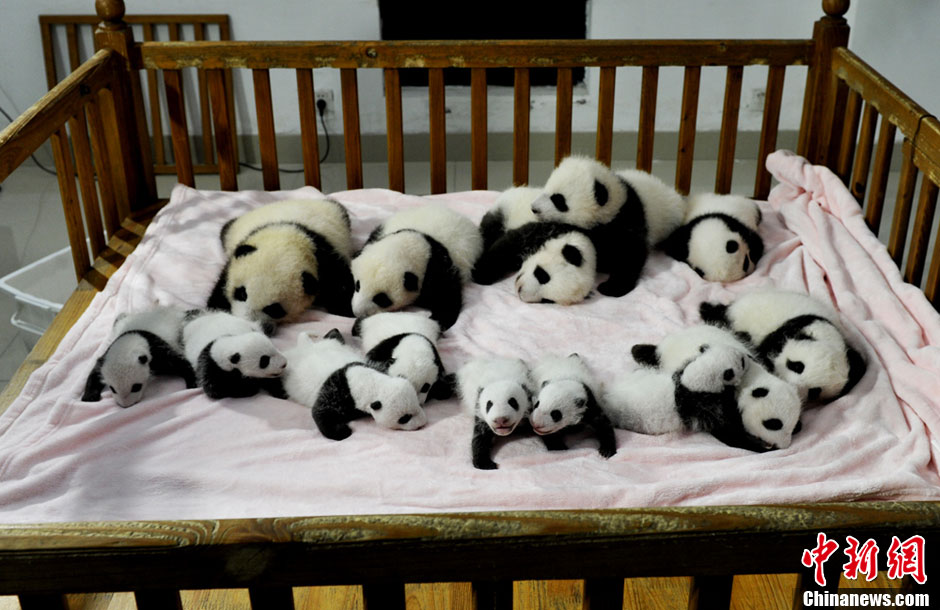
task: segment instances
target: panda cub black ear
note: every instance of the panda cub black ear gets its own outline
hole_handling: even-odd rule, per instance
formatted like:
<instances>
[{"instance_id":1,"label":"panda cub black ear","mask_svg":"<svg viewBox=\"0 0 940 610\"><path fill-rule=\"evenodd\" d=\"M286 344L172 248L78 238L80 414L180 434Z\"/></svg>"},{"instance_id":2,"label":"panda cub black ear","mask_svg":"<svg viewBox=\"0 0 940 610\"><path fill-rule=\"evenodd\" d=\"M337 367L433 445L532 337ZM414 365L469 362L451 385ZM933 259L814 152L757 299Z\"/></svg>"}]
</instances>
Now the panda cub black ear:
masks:
<instances>
[{"instance_id":1,"label":"panda cub black ear","mask_svg":"<svg viewBox=\"0 0 940 610\"><path fill-rule=\"evenodd\" d=\"M238 258L249 255L257 250L257 248L251 245L247 244L241 244L235 249L234 253L234 257Z\"/></svg>"},{"instance_id":2,"label":"panda cub black ear","mask_svg":"<svg viewBox=\"0 0 940 610\"><path fill-rule=\"evenodd\" d=\"M335 340L345 345L345 340L341 332L336 328L334 328L329 331L323 336L324 339L328 339Z\"/></svg>"},{"instance_id":3,"label":"panda cub black ear","mask_svg":"<svg viewBox=\"0 0 940 610\"><path fill-rule=\"evenodd\" d=\"M595 200L599 206L603 206L608 202L609 196L607 188L599 181L595 180L593 189L594 191L594 196Z\"/></svg>"},{"instance_id":4,"label":"panda cub black ear","mask_svg":"<svg viewBox=\"0 0 940 610\"><path fill-rule=\"evenodd\" d=\"M562 254L565 260L570 264L576 267L580 267L583 262L583 257L581 251L573 245L567 244L562 248Z\"/></svg>"},{"instance_id":5,"label":"panda cub black ear","mask_svg":"<svg viewBox=\"0 0 940 610\"><path fill-rule=\"evenodd\" d=\"M631 348L631 353L635 361L641 364L653 367L657 367L659 364L659 358L656 352L656 346L651 344L636 344Z\"/></svg>"},{"instance_id":6,"label":"panda cub black ear","mask_svg":"<svg viewBox=\"0 0 940 610\"><path fill-rule=\"evenodd\" d=\"M304 291L308 296L312 296L316 294L318 290L318 281L316 277L307 271L303 271L301 275Z\"/></svg>"},{"instance_id":7,"label":"panda cub black ear","mask_svg":"<svg viewBox=\"0 0 940 610\"><path fill-rule=\"evenodd\" d=\"M419 291L419 281L417 275L411 272L405 272L404 277L404 289L413 292Z\"/></svg>"}]
</instances>

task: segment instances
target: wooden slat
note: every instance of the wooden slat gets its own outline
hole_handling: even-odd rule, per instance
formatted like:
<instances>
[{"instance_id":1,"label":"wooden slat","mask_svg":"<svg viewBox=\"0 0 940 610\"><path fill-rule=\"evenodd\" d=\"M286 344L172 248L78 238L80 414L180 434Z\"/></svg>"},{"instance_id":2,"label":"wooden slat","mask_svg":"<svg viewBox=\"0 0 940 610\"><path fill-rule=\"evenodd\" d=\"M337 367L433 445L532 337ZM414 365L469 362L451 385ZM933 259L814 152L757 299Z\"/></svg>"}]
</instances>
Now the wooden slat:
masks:
<instances>
[{"instance_id":1,"label":"wooden slat","mask_svg":"<svg viewBox=\"0 0 940 610\"><path fill-rule=\"evenodd\" d=\"M881 123L872 172L872 184L869 192L865 215L866 222L871 230L877 235L879 235L885 196L887 188L888 177L891 167L891 160L896 131L896 127L885 116Z\"/></svg>"},{"instance_id":2,"label":"wooden slat","mask_svg":"<svg viewBox=\"0 0 940 610\"><path fill-rule=\"evenodd\" d=\"M447 189L446 142L445 93L443 70L439 68L433 68L428 71L429 113L430 153L430 186L432 194L445 193Z\"/></svg>"},{"instance_id":3,"label":"wooden slat","mask_svg":"<svg viewBox=\"0 0 940 610\"><path fill-rule=\"evenodd\" d=\"M859 123L861 117L862 97L857 91L850 90L846 103L846 108L840 145L835 170L837 174L844 182L848 181L855 154Z\"/></svg>"},{"instance_id":4,"label":"wooden slat","mask_svg":"<svg viewBox=\"0 0 940 610\"><path fill-rule=\"evenodd\" d=\"M488 185L488 101L486 71L482 68L472 68L471 73L471 189L486 189Z\"/></svg>"},{"instance_id":5,"label":"wooden slat","mask_svg":"<svg viewBox=\"0 0 940 610\"><path fill-rule=\"evenodd\" d=\"M691 184L694 150L701 67L686 67L685 71L679 132L679 143L677 157L676 188L682 195L687 195Z\"/></svg>"},{"instance_id":6,"label":"wooden slat","mask_svg":"<svg viewBox=\"0 0 940 610\"><path fill-rule=\"evenodd\" d=\"M398 69L385 69L384 74L386 113L386 133L387 141L389 189L400 192L405 192L404 155L402 101L402 93L400 75Z\"/></svg>"},{"instance_id":7,"label":"wooden slat","mask_svg":"<svg viewBox=\"0 0 940 610\"><path fill-rule=\"evenodd\" d=\"M354 189L361 188L363 183L361 141L357 77L355 69L345 68L341 70L341 83L343 114L345 155L345 163L348 189Z\"/></svg>"},{"instance_id":8,"label":"wooden slat","mask_svg":"<svg viewBox=\"0 0 940 610\"><path fill-rule=\"evenodd\" d=\"M69 120L69 129L81 195L82 206L84 211L85 224L91 247L91 259L96 258L104 248L105 242L99 202L91 147L87 129L87 123L84 110Z\"/></svg>"},{"instance_id":9,"label":"wooden slat","mask_svg":"<svg viewBox=\"0 0 940 610\"><path fill-rule=\"evenodd\" d=\"M902 147L902 159L897 193L888 249L896 265L901 268L905 249L910 218L918 173L913 161L913 151L911 141L905 138Z\"/></svg>"},{"instance_id":10,"label":"wooden slat","mask_svg":"<svg viewBox=\"0 0 940 610\"><path fill-rule=\"evenodd\" d=\"M832 106L831 111L827 110L827 115L830 119L830 124L826 127L829 129L825 162L830 169L837 168L840 154L842 139L842 133L846 126L846 124L842 117L846 117L847 105L847 98L850 90L845 83L833 77L830 87L830 102Z\"/></svg>"},{"instance_id":11,"label":"wooden slat","mask_svg":"<svg viewBox=\"0 0 940 610\"><path fill-rule=\"evenodd\" d=\"M615 609L620 610L624 605L624 578L614 578L612 579L586 579L584 582L584 601L583 608L586 610L600 610Z\"/></svg>"},{"instance_id":12,"label":"wooden slat","mask_svg":"<svg viewBox=\"0 0 940 610\"><path fill-rule=\"evenodd\" d=\"M726 194L730 192L733 175L736 141L743 74L743 66L729 66L727 71L726 84L719 145L715 193Z\"/></svg>"},{"instance_id":13,"label":"wooden slat","mask_svg":"<svg viewBox=\"0 0 940 610\"><path fill-rule=\"evenodd\" d=\"M937 186L929 180L925 178L922 182L915 218L906 268L904 276L905 280L915 285L920 285L926 260L926 254L929 243L932 224L937 201Z\"/></svg>"},{"instance_id":14,"label":"wooden slat","mask_svg":"<svg viewBox=\"0 0 940 610\"><path fill-rule=\"evenodd\" d=\"M514 73L513 152L513 185L523 185L528 182L529 156L530 84L530 76L528 68L515 68Z\"/></svg>"},{"instance_id":15,"label":"wooden slat","mask_svg":"<svg viewBox=\"0 0 940 610\"><path fill-rule=\"evenodd\" d=\"M121 135L122 130L117 127L121 124L121 114L116 106L114 91L104 89L99 92L98 100L104 128L105 149L109 156L109 163L112 169L112 183L114 191L116 212L118 220L125 218L131 211L131 188L128 180L127 173L130 169L127 159L123 152L126 141Z\"/></svg>"},{"instance_id":16,"label":"wooden slat","mask_svg":"<svg viewBox=\"0 0 940 610\"><path fill-rule=\"evenodd\" d=\"M612 66L807 65L812 57L814 43L810 40L593 40L501 40L497 46L488 40L428 41L228 41L183 43L171 46L143 43L139 46L141 67L166 69L183 66L210 68L379 68L408 66L418 68L474 67L548 68L569 67L573 65Z\"/></svg>"},{"instance_id":17,"label":"wooden slat","mask_svg":"<svg viewBox=\"0 0 940 610\"><path fill-rule=\"evenodd\" d=\"M55 58L55 52L52 29L52 25L44 20L40 15L40 24L45 70L48 89L52 89L58 81Z\"/></svg>"},{"instance_id":18,"label":"wooden slat","mask_svg":"<svg viewBox=\"0 0 940 610\"><path fill-rule=\"evenodd\" d=\"M172 42L179 42L181 38L180 37L180 22L171 22L167 23L169 39Z\"/></svg>"},{"instance_id":19,"label":"wooden slat","mask_svg":"<svg viewBox=\"0 0 940 610\"><path fill-rule=\"evenodd\" d=\"M238 133L237 126L237 115L235 109L234 95L233 76L231 68L227 68L224 70L227 95L227 102L232 125L233 133ZM224 19L219 20L219 30L220 40L227 41L231 39L230 24L228 15L223 15ZM234 149L234 158L237 165L239 159L237 138L233 143Z\"/></svg>"},{"instance_id":20,"label":"wooden slat","mask_svg":"<svg viewBox=\"0 0 940 610\"><path fill-rule=\"evenodd\" d=\"M255 69L253 73L254 94L259 134L259 144L262 166L263 184L265 190L278 190L280 186L277 149L272 98L269 71L264 69Z\"/></svg>"},{"instance_id":21,"label":"wooden slat","mask_svg":"<svg viewBox=\"0 0 940 610\"><path fill-rule=\"evenodd\" d=\"M86 107L89 128L101 202L101 206L105 230L108 237L113 236L119 225L119 221L113 182L112 167L105 134L105 129L101 114L99 94L90 98Z\"/></svg>"},{"instance_id":22,"label":"wooden slat","mask_svg":"<svg viewBox=\"0 0 940 610\"><path fill-rule=\"evenodd\" d=\"M395 583L391 584L370 584L362 586L362 592L363 610L405 610L406 605L405 601L405 587L403 583Z\"/></svg>"},{"instance_id":23,"label":"wooden slat","mask_svg":"<svg viewBox=\"0 0 940 610\"><path fill-rule=\"evenodd\" d=\"M733 583L733 576L718 575L720 576L699 576L693 578L689 598L688 609L693 610L706 610L722 608L726 608L730 606Z\"/></svg>"},{"instance_id":24,"label":"wooden slat","mask_svg":"<svg viewBox=\"0 0 940 610\"><path fill-rule=\"evenodd\" d=\"M785 75L785 66L770 66L768 72L760 140L758 148L757 167L754 196L755 199L766 199L770 189L771 177L765 166L765 161L768 155L776 149L776 145Z\"/></svg>"},{"instance_id":25,"label":"wooden slat","mask_svg":"<svg viewBox=\"0 0 940 610\"><path fill-rule=\"evenodd\" d=\"M616 69L612 67L605 67L600 69L598 100L598 108L595 158L606 165L610 166L612 157L614 103Z\"/></svg>"},{"instance_id":26,"label":"wooden slat","mask_svg":"<svg viewBox=\"0 0 940 610\"><path fill-rule=\"evenodd\" d=\"M232 191L238 190L237 179L237 167L235 157L233 124L226 98L225 83L225 76L221 70L208 70L207 75L213 118L216 147L219 164L220 189Z\"/></svg>"},{"instance_id":27,"label":"wooden slat","mask_svg":"<svg viewBox=\"0 0 940 610\"><path fill-rule=\"evenodd\" d=\"M317 113L315 95L315 88L312 69L298 69L296 73L300 119L302 152L305 184L319 189L321 185L317 121Z\"/></svg>"},{"instance_id":28,"label":"wooden slat","mask_svg":"<svg viewBox=\"0 0 940 610\"><path fill-rule=\"evenodd\" d=\"M183 606L181 600L179 590L165 589L167 590L157 590L139 591L134 593L134 597L137 610L182 610Z\"/></svg>"},{"instance_id":29,"label":"wooden slat","mask_svg":"<svg viewBox=\"0 0 940 610\"><path fill-rule=\"evenodd\" d=\"M70 242L73 264L77 280L82 277L90 265L90 259L87 251L85 231L81 215L77 189L74 181L75 169L67 136L64 126L52 135L51 140L54 158L57 171L57 178Z\"/></svg>"},{"instance_id":30,"label":"wooden slat","mask_svg":"<svg viewBox=\"0 0 940 610\"><path fill-rule=\"evenodd\" d=\"M167 70L163 72L166 89L166 96L177 177L179 182L191 187L195 187L187 121L185 109L184 94L181 71L177 70Z\"/></svg>"},{"instance_id":31,"label":"wooden slat","mask_svg":"<svg viewBox=\"0 0 940 610\"><path fill-rule=\"evenodd\" d=\"M555 153L554 162L556 166L566 157L571 154L572 140L573 94L573 70L569 68L559 68L557 72L556 97Z\"/></svg>"},{"instance_id":32,"label":"wooden slat","mask_svg":"<svg viewBox=\"0 0 940 610\"><path fill-rule=\"evenodd\" d=\"M201 124L202 130L203 158L205 163L210 164L214 163L214 158L212 142L211 121L211 113L208 96L208 86L205 72L202 70L197 70L197 89L200 108ZM194 25L194 36L195 40L200 41L206 40L206 24L202 22L196 22Z\"/></svg>"},{"instance_id":33,"label":"wooden slat","mask_svg":"<svg viewBox=\"0 0 940 610\"><path fill-rule=\"evenodd\" d=\"M155 70L147 70L146 76L150 110L151 128L154 151L154 163L158 165L165 165L167 161L165 153L160 100L159 73ZM150 42L154 40L153 24L147 23L142 25L144 41Z\"/></svg>"},{"instance_id":34,"label":"wooden slat","mask_svg":"<svg viewBox=\"0 0 940 610\"><path fill-rule=\"evenodd\" d=\"M655 66L645 66L642 71L641 92L638 129L637 160L637 169L649 172L652 171L652 165L654 146L655 128L659 67Z\"/></svg>"},{"instance_id":35,"label":"wooden slat","mask_svg":"<svg viewBox=\"0 0 940 610\"><path fill-rule=\"evenodd\" d=\"M931 262L925 284L924 291L927 298L936 308L940 305L940 240L936 240L931 258ZM922 189L921 206L926 199L929 205L935 208L938 195L938 186L925 177Z\"/></svg>"},{"instance_id":36,"label":"wooden slat","mask_svg":"<svg viewBox=\"0 0 940 610\"><path fill-rule=\"evenodd\" d=\"M249 597L252 610L294 610L294 597L292 587L251 587L249 590Z\"/></svg>"},{"instance_id":37,"label":"wooden slat","mask_svg":"<svg viewBox=\"0 0 940 610\"><path fill-rule=\"evenodd\" d=\"M866 191L875 131L878 116L873 106L866 103L863 114L858 140L856 155L849 187L851 192L858 202L862 203Z\"/></svg>"},{"instance_id":38,"label":"wooden slat","mask_svg":"<svg viewBox=\"0 0 940 610\"><path fill-rule=\"evenodd\" d=\"M67 24L66 29L67 45L70 70L73 71L78 68L82 61L79 54L79 50L77 32L77 26L74 24Z\"/></svg>"}]
</instances>

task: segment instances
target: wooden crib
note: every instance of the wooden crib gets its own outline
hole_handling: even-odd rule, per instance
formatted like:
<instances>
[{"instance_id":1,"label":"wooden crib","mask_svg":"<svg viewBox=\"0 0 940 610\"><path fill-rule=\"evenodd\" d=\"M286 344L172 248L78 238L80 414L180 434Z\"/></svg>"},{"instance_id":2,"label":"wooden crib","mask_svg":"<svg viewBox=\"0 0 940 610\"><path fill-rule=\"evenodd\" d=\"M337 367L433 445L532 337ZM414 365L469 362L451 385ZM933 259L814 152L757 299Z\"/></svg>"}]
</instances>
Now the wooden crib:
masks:
<instances>
[{"instance_id":1,"label":"wooden crib","mask_svg":"<svg viewBox=\"0 0 940 610\"><path fill-rule=\"evenodd\" d=\"M388 187L404 192L402 68L428 69L431 192L446 191L445 67L471 70L472 187L487 189L487 69L509 66L515 73L513 113L513 181L528 182L530 69L558 68L555 162L572 151L572 69L600 67L595 157L609 164L612 155L615 75L618 66L642 66L639 106L637 168L651 169L659 67L685 67L675 186L688 193L693 163L700 78L704 66L727 66L715 191L730 191L744 68L753 65L769 66L758 158L775 150L784 79L788 66L808 65L798 152L814 162L829 166L850 185L875 231L880 226L896 132L903 134L901 168L889 249L908 281L920 285L934 305L940 297L940 255L927 252L940 179L940 122L846 49L848 0L825 0L812 37L804 40L670 40L338 42L133 42L120 0L98 1L97 52L0 134L0 181L51 139L79 286L3 394L0 409L6 407L137 243L162 202L157 196L139 72L157 70L165 81L175 163L180 183L195 184L181 74L184 69L199 68L206 77L221 188L233 191L239 187L229 69L252 70L264 189L280 188L269 71L283 69L296 72L306 184L321 186L313 68L340 70L346 179L350 190L364 185L357 76L363 70L383 70L387 118ZM886 549L891 538L940 533L940 505L924 502L906 502L617 510L318 517L206 521L0 525L0 595L18 595L21 608L67 608L66 594L134 591L138 608L181 607L180 590L247 589L253 608L289 608L303 596L291 587L362 585L342 607L513 607L513 581L577 580L577 595L559 593L590 608L624 607L626 579L668 576L693 576L689 607L729 606L734 575L796 573L802 551L815 545L815 535L869 537ZM760 163L754 179L754 198L767 198L771 177ZM794 604L814 585L808 571L797 579ZM539 605L539 595L521 596L517 588L516 607ZM830 561L826 568L837 576L842 566Z\"/></svg>"}]
</instances>

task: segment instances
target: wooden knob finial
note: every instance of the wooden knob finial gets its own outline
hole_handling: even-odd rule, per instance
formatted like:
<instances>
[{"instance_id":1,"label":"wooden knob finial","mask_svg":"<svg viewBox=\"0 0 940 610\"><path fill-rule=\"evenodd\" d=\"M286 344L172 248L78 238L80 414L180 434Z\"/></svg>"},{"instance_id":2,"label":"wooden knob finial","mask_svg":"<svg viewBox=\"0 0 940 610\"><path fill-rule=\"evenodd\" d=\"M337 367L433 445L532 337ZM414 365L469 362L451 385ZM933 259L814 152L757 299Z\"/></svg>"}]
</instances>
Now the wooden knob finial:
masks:
<instances>
[{"instance_id":1,"label":"wooden knob finial","mask_svg":"<svg viewBox=\"0 0 940 610\"><path fill-rule=\"evenodd\" d=\"M96 0L95 4L97 16L104 22L115 23L120 22L123 18L125 14L125 5L123 0Z\"/></svg>"},{"instance_id":2,"label":"wooden knob finial","mask_svg":"<svg viewBox=\"0 0 940 610\"><path fill-rule=\"evenodd\" d=\"M843 17L849 8L850 0L823 0L822 5L823 9L827 16L834 17Z\"/></svg>"}]
</instances>

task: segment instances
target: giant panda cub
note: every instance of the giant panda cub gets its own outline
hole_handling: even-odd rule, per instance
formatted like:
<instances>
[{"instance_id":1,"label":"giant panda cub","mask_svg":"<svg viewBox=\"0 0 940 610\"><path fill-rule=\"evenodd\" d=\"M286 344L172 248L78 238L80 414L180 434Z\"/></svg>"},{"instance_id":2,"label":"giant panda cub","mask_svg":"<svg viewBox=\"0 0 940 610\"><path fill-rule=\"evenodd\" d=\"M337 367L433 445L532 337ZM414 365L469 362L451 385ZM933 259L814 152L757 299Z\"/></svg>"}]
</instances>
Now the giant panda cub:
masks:
<instances>
[{"instance_id":1,"label":"giant panda cub","mask_svg":"<svg viewBox=\"0 0 940 610\"><path fill-rule=\"evenodd\" d=\"M471 456L474 467L486 470L499 468L490 455L496 436L503 437L510 435L526 418L531 407L533 388L528 366L521 359L485 356L471 359L457 371L457 383L459 394L464 407L474 415L474 426L471 444Z\"/></svg>"},{"instance_id":2,"label":"giant panda cub","mask_svg":"<svg viewBox=\"0 0 940 610\"><path fill-rule=\"evenodd\" d=\"M867 365L860 352L847 342L836 312L820 301L801 293L773 289L755 291L742 295L729 305L705 302L699 307L703 321L728 327L754 344L758 356L769 369L782 378L798 387L803 397L810 402L831 400L847 394L864 375Z\"/></svg>"},{"instance_id":3,"label":"giant panda cub","mask_svg":"<svg viewBox=\"0 0 940 610\"><path fill-rule=\"evenodd\" d=\"M566 450L565 435L585 427L590 428L599 441L598 452L607 459L616 453L616 440L611 422L598 403L596 396L602 386L579 355L573 353L567 356L548 356L536 363L531 372L532 379L538 390L533 410L527 415L532 428L542 439L549 450Z\"/></svg>"},{"instance_id":4,"label":"giant panda cub","mask_svg":"<svg viewBox=\"0 0 940 610\"><path fill-rule=\"evenodd\" d=\"M616 173L602 163L588 157L572 156L563 160L550 175L541 194L532 204L532 210L540 221L562 222L587 230L597 251L598 272L609 272L609 278L597 287L600 293L609 296L621 296L632 290L639 278L650 250L671 234L681 223L685 213L685 202L679 193L651 174L637 170L624 170Z\"/></svg>"},{"instance_id":5,"label":"giant panda cub","mask_svg":"<svg viewBox=\"0 0 940 610\"><path fill-rule=\"evenodd\" d=\"M447 375L436 347L436 342L440 335L440 325L422 313L397 311L380 313L357 320L352 329L352 335L360 337L368 361L379 370L390 375L404 378L411 382L422 403L431 398L443 400L450 398L454 390L454 375Z\"/></svg>"},{"instance_id":6,"label":"giant panda cub","mask_svg":"<svg viewBox=\"0 0 940 610\"><path fill-rule=\"evenodd\" d=\"M140 401L149 382L154 375L170 375L183 377L187 388L196 387L196 378L192 367L185 358L180 340L180 332L186 315L185 311L170 307L157 307L151 310L133 314L122 314L115 320L111 333L112 338L106 351L96 362L86 381L81 400L87 402L100 401L103 390L108 389L119 406L126 408Z\"/></svg>"},{"instance_id":7,"label":"giant panda cub","mask_svg":"<svg viewBox=\"0 0 940 610\"><path fill-rule=\"evenodd\" d=\"M468 218L444 206L431 204L397 212L374 230L363 248L351 262L354 287L352 310L356 317L365 317L381 311L393 311L412 305L430 310L432 318L439 322L442 329L448 329L456 320L462 307L462 288L482 250L482 240L478 226Z\"/></svg>"},{"instance_id":8,"label":"giant panda cub","mask_svg":"<svg viewBox=\"0 0 940 610\"><path fill-rule=\"evenodd\" d=\"M541 189L528 186L519 186L510 188L500 193L493 205L484 215L481 220L480 227L484 253L507 231L538 220L532 209L532 203L541 193Z\"/></svg>"},{"instance_id":9,"label":"giant panda cub","mask_svg":"<svg viewBox=\"0 0 940 610\"><path fill-rule=\"evenodd\" d=\"M763 254L764 247L758 229L761 219L761 212L756 202L741 196L700 193L689 196L687 213L683 224L666 239L663 245L664 251L672 257L689 265L703 278L709 281L730 282L743 278L752 272Z\"/></svg>"},{"instance_id":10,"label":"giant panda cub","mask_svg":"<svg viewBox=\"0 0 940 610\"><path fill-rule=\"evenodd\" d=\"M752 357L750 347L730 332L707 324L700 324L677 331L666 336L658 345L639 344L632 347L632 355L637 362L672 375L676 381L676 401L681 411L697 413L713 420L708 431L725 444L754 451L785 448L790 445L793 434L799 430L799 419L802 409L802 401L796 387L768 371ZM700 392L708 384L692 381L694 377L680 374L697 359L718 348L732 350L731 362L741 362L740 366L715 369L715 373L729 385L734 385L733 398L734 409L728 407L730 394L715 396L717 403ZM693 385L691 394L684 390L689 384ZM703 371L695 371L697 378Z\"/></svg>"},{"instance_id":11,"label":"giant panda cub","mask_svg":"<svg viewBox=\"0 0 940 610\"><path fill-rule=\"evenodd\" d=\"M515 290L523 302L554 303L569 305L583 301L593 289L596 274L597 254L589 235L583 230L575 226L557 222L533 222L509 230L482 254L473 271L474 281L484 285L491 284L514 272L518 272L515 279Z\"/></svg>"},{"instance_id":12,"label":"giant panda cub","mask_svg":"<svg viewBox=\"0 0 940 610\"><path fill-rule=\"evenodd\" d=\"M319 431L328 439L342 440L353 434L348 422L370 415L380 426L391 429L414 430L423 427L427 422L426 414L420 406L417 394L412 386L406 379L390 376L371 367L357 351L347 345L338 329L333 329L317 341L304 332L299 335L295 346L286 352L289 364L283 379L283 389L289 399L311 408L312 417Z\"/></svg>"},{"instance_id":13,"label":"giant panda cub","mask_svg":"<svg viewBox=\"0 0 940 610\"><path fill-rule=\"evenodd\" d=\"M252 210L224 224L220 236L227 261L209 298L207 307L231 312L243 318L260 320L271 334L276 323L296 320L305 310L315 304L334 314L349 316L353 283L349 267L352 245L349 216L344 207L335 200L325 198L274 202Z\"/></svg>"},{"instance_id":14,"label":"giant panda cub","mask_svg":"<svg viewBox=\"0 0 940 610\"><path fill-rule=\"evenodd\" d=\"M287 364L286 358L264 333L261 322L244 319L228 312L213 310L192 310L188 315L182 330L182 341L187 359L195 370L198 384L211 399L254 396L260 389L264 389L281 398L280 384L275 380L283 374Z\"/></svg>"}]
</instances>

